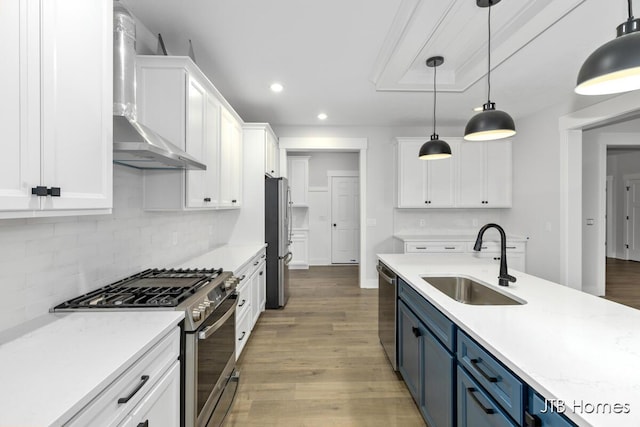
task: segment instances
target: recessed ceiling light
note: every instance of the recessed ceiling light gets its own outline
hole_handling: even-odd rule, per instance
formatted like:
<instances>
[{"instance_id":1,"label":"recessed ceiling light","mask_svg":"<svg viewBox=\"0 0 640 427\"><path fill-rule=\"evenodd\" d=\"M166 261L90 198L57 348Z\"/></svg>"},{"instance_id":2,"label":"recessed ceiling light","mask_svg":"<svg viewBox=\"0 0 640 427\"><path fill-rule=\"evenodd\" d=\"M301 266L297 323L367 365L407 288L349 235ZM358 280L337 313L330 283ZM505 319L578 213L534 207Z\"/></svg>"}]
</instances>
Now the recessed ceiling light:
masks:
<instances>
[{"instance_id":1,"label":"recessed ceiling light","mask_svg":"<svg viewBox=\"0 0 640 427\"><path fill-rule=\"evenodd\" d=\"M317 115L318 119L322 120L326 120L328 118L327 114L323 113L321 113Z\"/></svg>"},{"instance_id":2,"label":"recessed ceiling light","mask_svg":"<svg viewBox=\"0 0 640 427\"><path fill-rule=\"evenodd\" d=\"M283 91L283 85L279 83L273 83L272 85L271 83L270 89L274 92L278 93Z\"/></svg>"}]
</instances>

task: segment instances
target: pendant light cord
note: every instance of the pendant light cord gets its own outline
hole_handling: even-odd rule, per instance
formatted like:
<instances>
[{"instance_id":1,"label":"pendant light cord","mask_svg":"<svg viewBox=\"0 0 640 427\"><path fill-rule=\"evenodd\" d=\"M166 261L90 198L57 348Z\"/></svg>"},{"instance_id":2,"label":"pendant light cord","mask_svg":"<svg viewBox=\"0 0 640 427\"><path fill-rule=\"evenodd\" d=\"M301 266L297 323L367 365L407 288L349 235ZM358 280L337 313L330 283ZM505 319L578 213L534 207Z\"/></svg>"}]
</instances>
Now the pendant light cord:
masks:
<instances>
[{"instance_id":1,"label":"pendant light cord","mask_svg":"<svg viewBox=\"0 0 640 427\"><path fill-rule=\"evenodd\" d=\"M433 133L435 136L436 132L436 109L437 91L436 80L437 66L433 66L434 72L434 92L433 113Z\"/></svg>"},{"instance_id":2,"label":"pendant light cord","mask_svg":"<svg viewBox=\"0 0 640 427\"><path fill-rule=\"evenodd\" d=\"M633 15L632 4L632 0L628 0L628 16L629 16L628 20L631 21L634 19Z\"/></svg>"},{"instance_id":3,"label":"pendant light cord","mask_svg":"<svg viewBox=\"0 0 640 427\"><path fill-rule=\"evenodd\" d=\"M491 91L491 7L491 0L488 9L488 56L487 54L488 60L488 76L487 80L488 84L488 102L490 105Z\"/></svg>"}]
</instances>

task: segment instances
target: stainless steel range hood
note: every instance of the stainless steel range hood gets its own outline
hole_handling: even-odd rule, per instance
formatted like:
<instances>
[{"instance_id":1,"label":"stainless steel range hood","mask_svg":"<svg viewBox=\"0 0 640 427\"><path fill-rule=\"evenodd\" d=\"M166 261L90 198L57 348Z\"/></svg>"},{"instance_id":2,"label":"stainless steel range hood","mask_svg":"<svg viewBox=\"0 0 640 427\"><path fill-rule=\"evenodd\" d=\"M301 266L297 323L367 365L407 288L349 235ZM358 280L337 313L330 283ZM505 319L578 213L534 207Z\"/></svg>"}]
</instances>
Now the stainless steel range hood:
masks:
<instances>
[{"instance_id":1,"label":"stainless steel range hood","mask_svg":"<svg viewBox=\"0 0 640 427\"><path fill-rule=\"evenodd\" d=\"M206 170L206 165L160 135L151 129L136 121L135 82L135 21L127 9L118 1L114 1L114 45L113 49L114 57L113 63L114 69L113 100L114 104L113 119L113 162L140 169L191 169Z\"/></svg>"}]
</instances>

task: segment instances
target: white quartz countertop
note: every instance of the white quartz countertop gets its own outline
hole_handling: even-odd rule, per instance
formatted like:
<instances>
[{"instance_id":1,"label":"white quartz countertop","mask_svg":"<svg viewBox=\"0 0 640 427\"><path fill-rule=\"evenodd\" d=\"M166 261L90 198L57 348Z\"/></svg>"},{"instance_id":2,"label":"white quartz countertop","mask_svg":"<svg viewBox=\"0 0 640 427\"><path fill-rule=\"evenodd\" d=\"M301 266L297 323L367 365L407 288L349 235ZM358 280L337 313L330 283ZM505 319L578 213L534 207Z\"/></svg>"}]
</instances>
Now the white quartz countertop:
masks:
<instances>
[{"instance_id":1,"label":"white quartz countertop","mask_svg":"<svg viewBox=\"0 0 640 427\"><path fill-rule=\"evenodd\" d=\"M508 271L518 279L507 288L497 287L498 265L488 264L467 254L381 254L379 258L428 300L545 398L564 400L567 409L565 415L581 426L640 427L640 311L514 270ZM421 276L465 275L526 301L526 305L498 306L477 306L462 304L450 298L428 284ZM614 413L614 404L627 405L628 413Z\"/></svg>"},{"instance_id":2,"label":"white quartz countertop","mask_svg":"<svg viewBox=\"0 0 640 427\"><path fill-rule=\"evenodd\" d=\"M0 426L57 426L67 421L111 383L160 339L177 326L184 316L184 312L164 311L142 312L76 313L50 314L44 325L0 346Z\"/></svg>"},{"instance_id":3,"label":"white quartz countertop","mask_svg":"<svg viewBox=\"0 0 640 427\"><path fill-rule=\"evenodd\" d=\"M264 248L267 246L263 243L261 244L237 245L228 245L222 246L204 254L187 261L176 267L181 268L222 268L226 271L231 271L235 274L238 274L248 262Z\"/></svg>"},{"instance_id":4,"label":"white quartz countertop","mask_svg":"<svg viewBox=\"0 0 640 427\"><path fill-rule=\"evenodd\" d=\"M449 242L454 242L461 241L465 242L470 241L475 241L477 237L477 232L474 234L471 233L467 234L396 234L394 237L405 242L422 242L427 241L438 242L442 241ZM483 238L483 241L499 241L499 235L489 230ZM514 242L525 242L529 239L521 236L507 235L507 240Z\"/></svg>"}]
</instances>

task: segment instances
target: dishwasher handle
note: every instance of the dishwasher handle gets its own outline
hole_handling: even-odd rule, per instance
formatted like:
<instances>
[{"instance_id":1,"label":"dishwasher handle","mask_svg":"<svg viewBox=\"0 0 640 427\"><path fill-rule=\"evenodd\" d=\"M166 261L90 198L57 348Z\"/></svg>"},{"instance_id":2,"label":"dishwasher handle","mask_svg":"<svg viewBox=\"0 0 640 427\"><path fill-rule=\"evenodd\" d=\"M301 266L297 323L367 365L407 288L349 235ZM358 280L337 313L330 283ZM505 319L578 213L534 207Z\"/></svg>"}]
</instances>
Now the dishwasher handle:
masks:
<instances>
[{"instance_id":1,"label":"dishwasher handle","mask_svg":"<svg viewBox=\"0 0 640 427\"><path fill-rule=\"evenodd\" d=\"M376 267L380 277L386 282L391 285L395 285L396 281L395 277L390 277L385 270L385 269L378 264Z\"/></svg>"}]
</instances>

